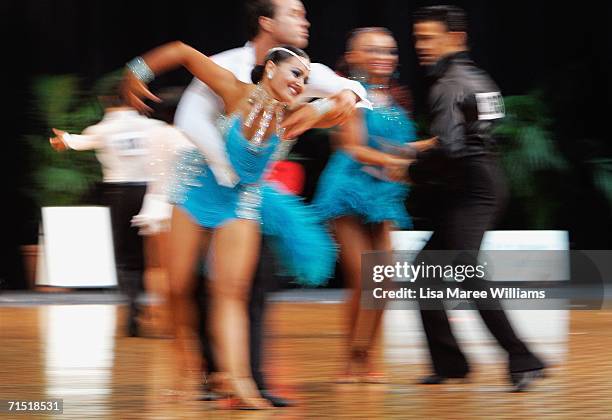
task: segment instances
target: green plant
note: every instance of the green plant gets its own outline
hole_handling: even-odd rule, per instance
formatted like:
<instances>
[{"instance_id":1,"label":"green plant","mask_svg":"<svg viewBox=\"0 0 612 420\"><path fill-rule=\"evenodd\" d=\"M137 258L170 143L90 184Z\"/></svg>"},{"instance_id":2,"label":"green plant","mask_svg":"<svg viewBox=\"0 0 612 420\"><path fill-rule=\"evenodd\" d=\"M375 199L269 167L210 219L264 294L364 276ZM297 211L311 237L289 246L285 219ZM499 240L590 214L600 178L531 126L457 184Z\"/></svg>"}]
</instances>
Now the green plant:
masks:
<instances>
[{"instance_id":1,"label":"green plant","mask_svg":"<svg viewBox=\"0 0 612 420\"><path fill-rule=\"evenodd\" d=\"M71 205L78 204L86 191L90 189L93 184L101 179L100 166L93 151L78 152L74 151L56 152L50 146L48 137L52 135L51 128L57 128L73 133L79 133L88 126L97 122L102 118L103 112L96 99L100 95L106 94L117 79L118 72L113 72L99 80L90 91L81 89L81 80L75 75L42 76L34 80L31 90L32 105L31 107L33 124L25 138L31 153L32 177L27 188L26 192L39 207L54 205Z\"/></svg>"},{"instance_id":2,"label":"green plant","mask_svg":"<svg viewBox=\"0 0 612 420\"><path fill-rule=\"evenodd\" d=\"M557 148L552 136L552 120L546 105L538 91L528 95L505 97L506 117L496 128L494 133L499 139L501 160L507 176L513 197L519 200L531 228L549 228L555 219L555 215L562 203L558 196L563 193L562 178L568 174L569 164Z\"/></svg>"},{"instance_id":3,"label":"green plant","mask_svg":"<svg viewBox=\"0 0 612 420\"><path fill-rule=\"evenodd\" d=\"M610 208L612 208L612 158L595 158L588 161L592 174L594 183L597 189L602 192L607 201Z\"/></svg>"}]
</instances>

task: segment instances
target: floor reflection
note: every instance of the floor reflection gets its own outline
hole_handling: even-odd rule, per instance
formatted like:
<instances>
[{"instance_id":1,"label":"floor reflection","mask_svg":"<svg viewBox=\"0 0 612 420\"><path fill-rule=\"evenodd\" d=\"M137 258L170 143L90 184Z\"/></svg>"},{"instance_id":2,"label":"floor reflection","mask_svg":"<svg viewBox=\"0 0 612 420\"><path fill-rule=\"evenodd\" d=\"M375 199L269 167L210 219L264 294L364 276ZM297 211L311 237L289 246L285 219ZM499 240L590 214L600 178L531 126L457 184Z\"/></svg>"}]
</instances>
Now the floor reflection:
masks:
<instances>
[{"instance_id":1,"label":"floor reflection","mask_svg":"<svg viewBox=\"0 0 612 420\"><path fill-rule=\"evenodd\" d=\"M0 399L25 399L64 398L64 414L43 418L162 419L187 418L210 419L273 418L299 419L308 418L486 418L574 418L578 415L596 418L612 418L612 359L608 356L612 343L612 311L578 311L557 315L548 319L538 312L524 332L531 334L528 338L552 365L549 376L531 392L521 395L507 393L508 386L504 366L495 353L490 361L486 360L489 342L475 340L482 331L467 332L468 323L478 330L480 320L466 312L467 321L454 320L453 325L468 342L466 349L474 364L474 372L469 383L430 387L415 386L415 379L427 372L426 351L421 342L418 314L395 311L388 311L381 355L391 383L383 385L348 384L339 386L333 382L344 363L344 308L338 304L278 302L271 305L266 355L269 380L275 392L294 400L298 405L293 408L262 413L217 411L212 403L199 401L175 402L163 397L165 390L171 387L174 369L171 339L124 337L124 307L112 305L89 305L14 307L0 307ZM150 331L155 326L145 325L144 332Z\"/></svg>"}]
</instances>

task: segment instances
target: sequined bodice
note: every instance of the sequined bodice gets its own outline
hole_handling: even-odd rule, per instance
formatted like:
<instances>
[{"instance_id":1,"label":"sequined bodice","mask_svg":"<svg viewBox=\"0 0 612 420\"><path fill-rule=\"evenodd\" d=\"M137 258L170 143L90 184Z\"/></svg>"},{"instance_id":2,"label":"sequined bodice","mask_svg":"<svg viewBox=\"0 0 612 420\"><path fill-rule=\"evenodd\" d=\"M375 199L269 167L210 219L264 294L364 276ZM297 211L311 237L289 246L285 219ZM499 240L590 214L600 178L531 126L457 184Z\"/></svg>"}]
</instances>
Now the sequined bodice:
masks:
<instances>
[{"instance_id":1,"label":"sequined bodice","mask_svg":"<svg viewBox=\"0 0 612 420\"><path fill-rule=\"evenodd\" d=\"M414 125L408 117L403 109L397 105L392 103L385 106L376 106L371 110L365 110L365 119L369 135L368 142L368 146L375 148L379 150L384 150L384 143L388 142L393 145L398 146L415 140L416 134Z\"/></svg>"},{"instance_id":2,"label":"sequined bodice","mask_svg":"<svg viewBox=\"0 0 612 420\"><path fill-rule=\"evenodd\" d=\"M239 115L230 116L228 122L229 126L225 134L227 154L234 169L240 179L238 203L236 209L237 218L261 221L260 209L262 202L261 184L264 173L272 161L285 159L294 141L281 141L277 134L272 135L266 140L261 139L258 143L247 140L242 132L242 120Z\"/></svg>"},{"instance_id":3,"label":"sequined bodice","mask_svg":"<svg viewBox=\"0 0 612 420\"><path fill-rule=\"evenodd\" d=\"M269 162L273 159L276 150L279 146L280 140L277 135L273 135L259 145L253 143L245 138L242 132L241 118L238 115L230 117L229 127L225 135L227 155L234 170L240 179L242 183L248 184L258 182L262 176Z\"/></svg>"}]
</instances>

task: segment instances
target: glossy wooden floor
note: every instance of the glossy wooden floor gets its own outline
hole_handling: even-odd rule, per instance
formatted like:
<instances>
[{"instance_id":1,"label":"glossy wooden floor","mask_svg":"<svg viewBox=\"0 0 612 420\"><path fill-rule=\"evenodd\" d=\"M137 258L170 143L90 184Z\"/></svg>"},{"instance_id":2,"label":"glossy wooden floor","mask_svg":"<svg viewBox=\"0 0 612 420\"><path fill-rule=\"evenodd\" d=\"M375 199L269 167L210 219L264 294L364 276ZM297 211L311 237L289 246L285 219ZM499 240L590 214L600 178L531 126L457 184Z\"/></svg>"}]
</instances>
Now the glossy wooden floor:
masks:
<instances>
[{"instance_id":1,"label":"glossy wooden floor","mask_svg":"<svg viewBox=\"0 0 612 420\"><path fill-rule=\"evenodd\" d=\"M123 308L113 305L87 305L19 307L0 307L0 399L36 399L57 397L64 399L64 414L39 418L169 419L175 418L222 419L259 418L300 419L355 418L364 419L449 418L453 419L472 418L612 418L612 311L571 312L567 359L564 364L551 368L549 377L536 385L530 393L508 394L503 366L499 364L476 365L470 383L426 387L413 384L416 378L427 372L426 365L410 363L385 363L392 383L385 385L337 385L332 382L341 365L342 309L338 304L292 303L274 303L270 312L270 336L268 340L268 373L276 392L297 401L298 407L261 412L217 411L210 402L173 402L164 397L164 390L171 386L172 370L170 340L159 338L123 338ZM37 418L30 415L21 415L14 418ZM153 326L148 325L148 331L154 333Z\"/></svg>"}]
</instances>

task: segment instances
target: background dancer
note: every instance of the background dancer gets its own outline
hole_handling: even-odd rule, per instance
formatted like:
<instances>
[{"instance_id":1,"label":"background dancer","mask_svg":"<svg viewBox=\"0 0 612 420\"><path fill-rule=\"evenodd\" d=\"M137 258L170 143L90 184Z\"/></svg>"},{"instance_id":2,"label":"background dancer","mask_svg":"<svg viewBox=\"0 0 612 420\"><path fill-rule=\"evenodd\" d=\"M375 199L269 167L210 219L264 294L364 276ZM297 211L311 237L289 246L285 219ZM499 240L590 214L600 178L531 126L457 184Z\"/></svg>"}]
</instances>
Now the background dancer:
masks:
<instances>
[{"instance_id":1,"label":"background dancer","mask_svg":"<svg viewBox=\"0 0 612 420\"><path fill-rule=\"evenodd\" d=\"M408 191L408 186L402 182L402 176L410 160L397 152L402 150L407 156L412 148L423 150L433 144L433 140L414 142L416 135L414 125L406 110L399 105L406 98L395 98L391 89L392 78L398 63L397 44L389 29L372 27L356 29L349 37L345 58L349 74L359 77L368 91L368 96L373 105L373 109L355 113L343 126L336 138L339 149L333 154L320 178L314 202L315 207L324 219L332 221L335 235L341 250L340 257L344 278L351 290L348 306L348 363L339 381L350 382L361 380L368 382L380 382L385 380L384 376L372 366L371 353L382 317L382 310L365 310L360 308L361 288L361 256L366 251L392 251L390 233L393 227L407 228L412 225L404 204ZM405 147L410 142L411 148Z\"/></svg>"},{"instance_id":2,"label":"background dancer","mask_svg":"<svg viewBox=\"0 0 612 420\"><path fill-rule=\"evenodd\" d=\"M57 129L53 129L55 136L49 140L55 149L60 151L68 148L76 150L96 150L96 155L102 166L103 178L103 191L101 204L110 207L117 272L120 287L128 298L128 313L127 332L128 336L139 336L138 322L139 308L137 297L143 289L143 276L145 267L142 236L138 234L138 228L131 225L132 217L138 213L142 205L150 175L149 166L151 159L151 142L154 130L167 125L163 122L140 115L137 110L126 105L117 92L101 98L105 107L104 118L98 123L85 129L81 135L73 135Z\"/></svg>"},{"instance_id":3,"label":"background dancer","mask_svg":"<svg viewBox=\"0 0 612 420\"><path fill-rule=\"evenodd\" d=\"M413 182L441 186L434 191L445 205L430 209L435 232L423 250L447 250L470 251L469 256L455 263L474 265L485 232L492 228L504 205L506 190L494 151L494 140L490 133L495 121L503 117L503 101L499 89L486 73L477 67L468 56L466 15L460 8L453 6L435 6L421 9L415 16L414 30L415 44L421 66L427 66L434 81L429 97L431 106L431 133L438 138L439 145L420 154L417 161L409 167L409 175ZM463 378L469 373L469 366L454 337L445 310L422 310L421 315L430 350L434 373L422 380L422 384L440 384L451 378ZM541 376L544 365L516 335L504 312L498 302L499 310L484 310L479 307L479 312L488 329L508 354L510 378L516 391L524 390L534 379ZM461 283L465 287L478 287Z\"/></svg>"}]
</instances>

